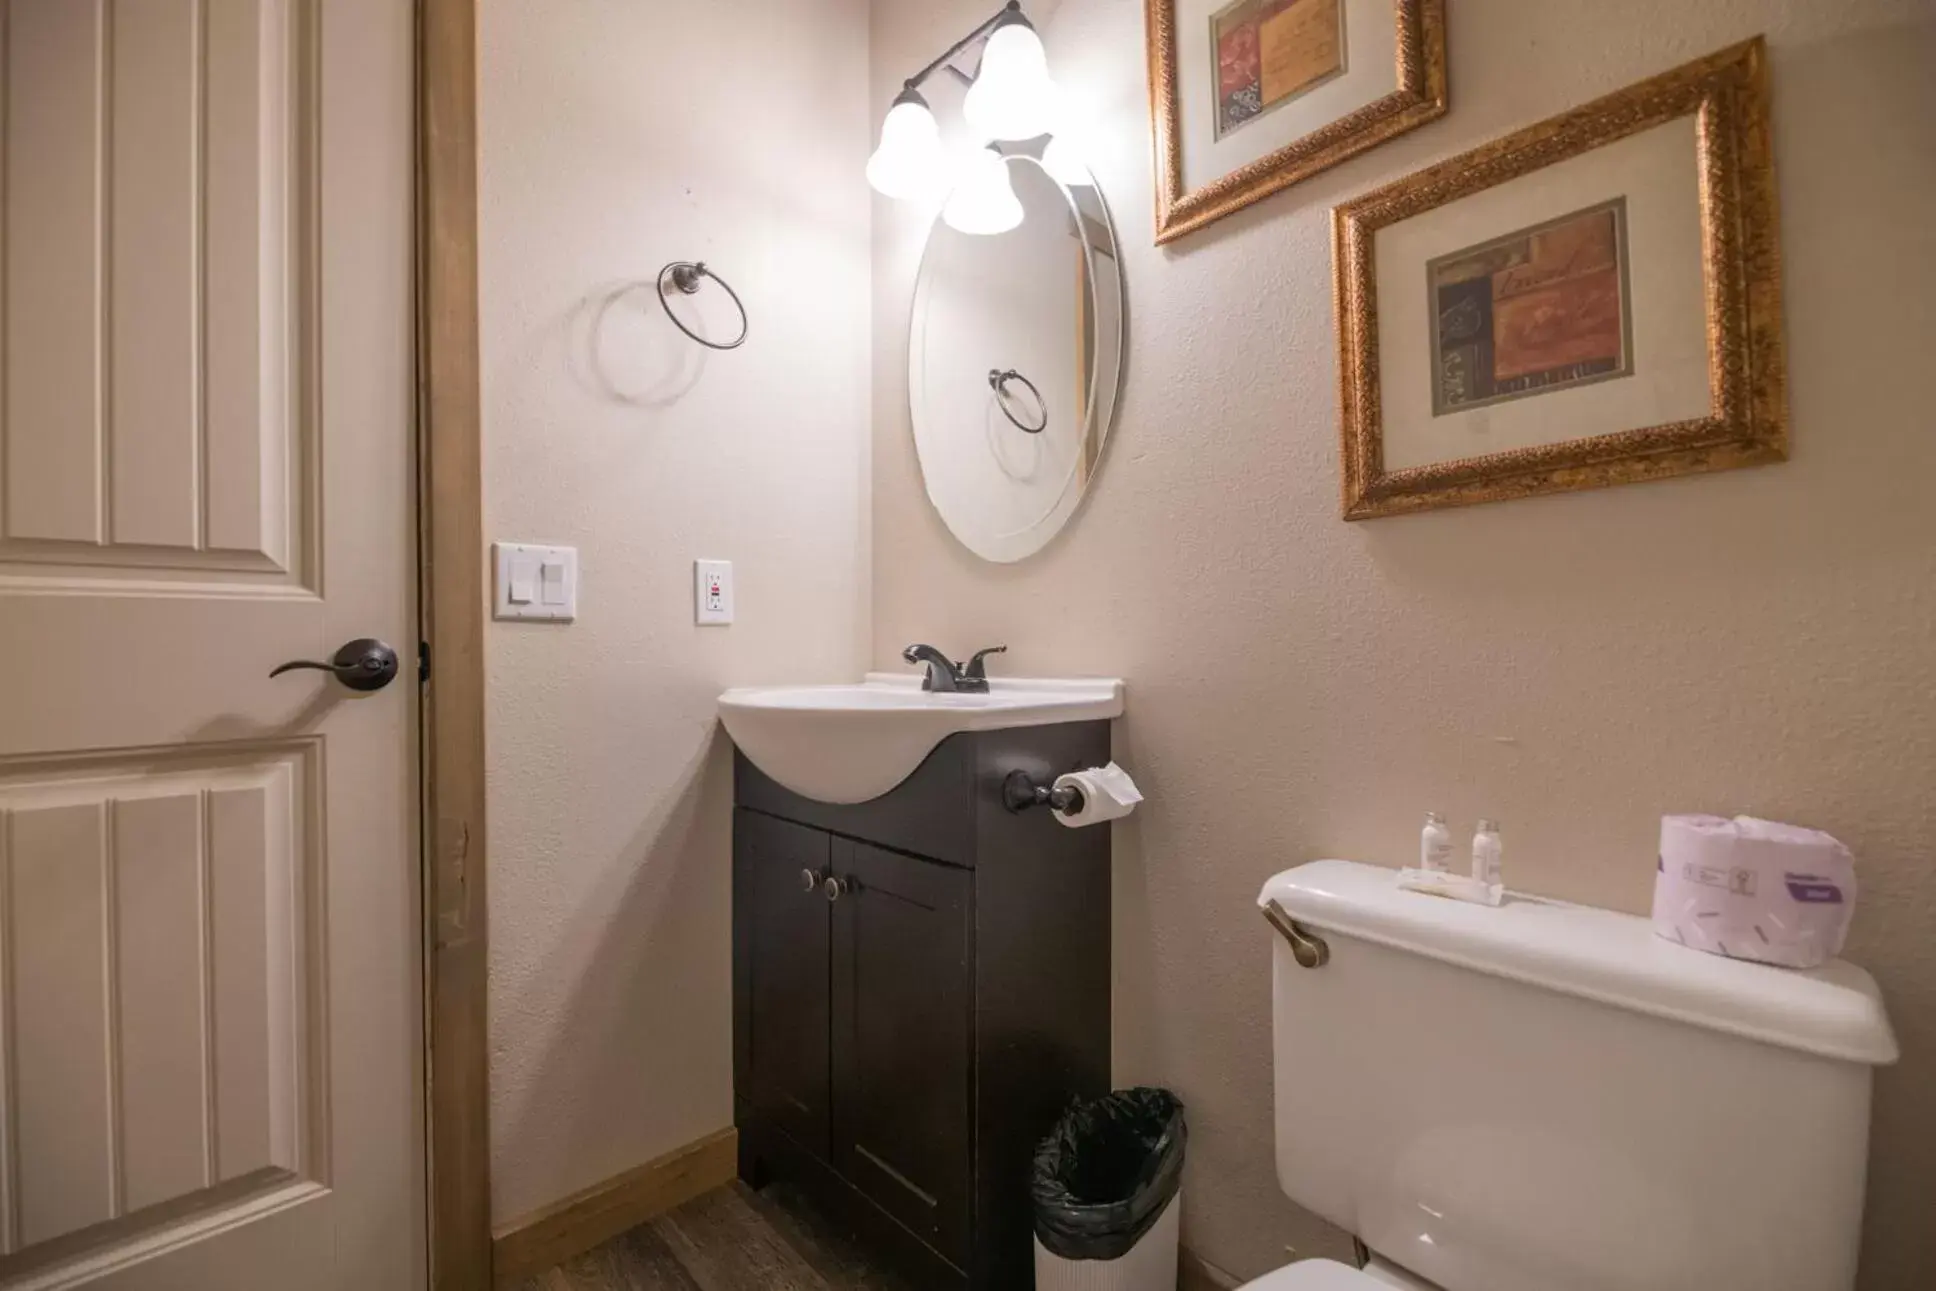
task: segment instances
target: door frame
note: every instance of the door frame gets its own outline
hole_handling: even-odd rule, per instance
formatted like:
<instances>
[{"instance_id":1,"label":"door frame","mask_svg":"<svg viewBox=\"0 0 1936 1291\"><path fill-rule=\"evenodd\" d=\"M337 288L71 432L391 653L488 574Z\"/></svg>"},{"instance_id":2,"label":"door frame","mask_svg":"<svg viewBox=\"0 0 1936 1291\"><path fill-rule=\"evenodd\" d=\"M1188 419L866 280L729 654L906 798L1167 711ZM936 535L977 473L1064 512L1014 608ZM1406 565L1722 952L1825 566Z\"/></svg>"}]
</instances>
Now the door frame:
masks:
<instances>
[{"instance_id":1,"label":"door frame","mask_svg":"<svg viewBox=\"0 0 1936 1291\"><path fill-rule=\"evenodd\" d=\"M416 304L420 629L431 666L421 708L425 1130L429 1282L432 1291L476 1291L493 1285L488 1110L484 609L486 590L483 548L478 308L476 0L416 0Z\"/></svg>"}]
</instances>

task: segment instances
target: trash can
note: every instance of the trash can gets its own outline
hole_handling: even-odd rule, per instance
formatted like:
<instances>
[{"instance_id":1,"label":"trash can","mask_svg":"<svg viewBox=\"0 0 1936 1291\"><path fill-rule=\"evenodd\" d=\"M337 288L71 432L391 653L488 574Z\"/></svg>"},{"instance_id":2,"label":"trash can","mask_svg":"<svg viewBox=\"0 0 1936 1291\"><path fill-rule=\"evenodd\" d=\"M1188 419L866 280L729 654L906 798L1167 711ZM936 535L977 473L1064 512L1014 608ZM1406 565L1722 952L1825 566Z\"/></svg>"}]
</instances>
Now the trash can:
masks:
<instances>
[{"instance_id":1,"label":"trash can","mask_svg":"<svg viewBox=\"0 0 1936 1291\"><path fill-rule=\"evenodd\" d=\"M1035 1153L1032 1186L1034 1209L1036 1291L1173 1291L1177 1284L1181 1178L1187 1130L1181 1101L1167 1089L1135 1088L1073 1103Z\"/></svg>"}]
</instances>

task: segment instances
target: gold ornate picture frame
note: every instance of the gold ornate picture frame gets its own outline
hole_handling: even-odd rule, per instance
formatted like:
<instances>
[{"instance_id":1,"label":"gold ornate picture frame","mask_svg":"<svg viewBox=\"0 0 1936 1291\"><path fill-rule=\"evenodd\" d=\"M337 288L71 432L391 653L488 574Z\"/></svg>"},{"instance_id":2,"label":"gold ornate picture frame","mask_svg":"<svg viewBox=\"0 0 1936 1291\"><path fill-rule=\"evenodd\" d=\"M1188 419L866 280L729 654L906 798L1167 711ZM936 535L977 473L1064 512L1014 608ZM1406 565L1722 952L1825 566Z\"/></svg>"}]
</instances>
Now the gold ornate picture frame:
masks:
<instances>
[{"instance_id":1,"label":"gold ornate picture frame","mask_svg":"<svg viewBox=\"0 0 1936 1291\"><path fill-rule=\"evenodd\" d=\"M1448 107L1444 0L1377 0L1390 5L1392 29L1372 39L1353 39L1345 17L1362 15L1365 5L1344 0L1145 0L1156 179L1155 243L1167 243L1445 113ZM1229 75L1233 57L1216 43L1227 40L1256 74L1247 96L1203 79ZM1392 88L1375 96L1344 97L1335 116L1323 107L1361 73L1375 74ZM1237 118L1249 133L1235 133L1228 161L1191 162L1195 152L1223 148L1230 115L1224 103L1241 104ZM1275 132L1250 126L1269 119L1277 107L1301 99L1296 111L1275 118ZM1249 30L1225 30L1249 16ZM1204 94L1218 100L1205 115ZM1263 9L1262 21L1241 11ZM1199 34L1213 47L1195 49ZM1285 129L1302 132L1283 143ZM1189 70L1179 70L1188 49Z\"/></svg>"},{"instance_id":2,"label":"gold ornate picture frame","mask_svg":"<svg viewBox=\"0 0 1936 1291\"><path fill-rule=\"evenodd\" d=\"M1788 448L1786 373L1782 330L1777 201L1771 151L1765 46L1759 36L1454 157L1339 206L1333 212L1335 301L1340 350L1343 518L1354 520L1784 461ZM1635 412L1666 408L1681 415L1647 424ZM1500 451L1465 451L1495 435ZM1647 191L1653 174L1670 197Z\"/></svg>"}]
</instances>

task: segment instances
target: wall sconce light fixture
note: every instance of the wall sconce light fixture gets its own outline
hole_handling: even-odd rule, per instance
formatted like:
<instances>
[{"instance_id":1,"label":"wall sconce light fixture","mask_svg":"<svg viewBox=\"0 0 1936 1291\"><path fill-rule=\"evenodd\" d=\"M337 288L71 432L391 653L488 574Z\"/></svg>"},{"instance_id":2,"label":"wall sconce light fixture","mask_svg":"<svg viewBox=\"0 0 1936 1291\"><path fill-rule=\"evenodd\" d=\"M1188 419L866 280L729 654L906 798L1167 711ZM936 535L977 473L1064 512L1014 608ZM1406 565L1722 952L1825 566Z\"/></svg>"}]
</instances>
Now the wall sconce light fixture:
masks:
<instances>
[{"instance_id":1,"label":"wall sconce light fixture","mask_svg":"<svg viewBox=\"0 0 1936 1291\"><path fill-rule=\"evenodd\" d=\"M983 52L980 69L963 102L963 114L970 126L991 139L1021 141L1049 133L1056 121L1057 90L1048 72L1045 50L1035 30L1014 0L995 20Z\"/></svg>"},{"instance_id":2,"label":"wall sconce light fixture","mask_svg":"<svg viewBox=\"0 0 1936 1291\"><path fill-rule=\"evenodd\" d=\"M1010 182L1008 162L997 148L991 145L975 151L966 161L942 212L942 219L951 228L966 234L994 235L1016 228L1023 222L1025 212Z\"/></svg>"},{"instance_id":3,"label":"wall sconce light fixture","mask_svg":"<svg viewBox=\"0 0 1936 1291\"><path fill-rule=\"evenodd\" d=\"M1017 0L1009 0L1005 7L908 80L884 119L879 145L867 163L866 177L873 188L892 199L915 200L935 195L952 182L957 189L943 213L949 225L967 232L1000 233L1020 222L1021 212L999 151L981 147L959 162L949 162L938 126L919 86L977 39L986 38L980 65L962 104L967 125L986 141L1017 141L1038 138L1057 129L1061 96L1050 76L1042 43Z\"/></svg>"}]
</instances>

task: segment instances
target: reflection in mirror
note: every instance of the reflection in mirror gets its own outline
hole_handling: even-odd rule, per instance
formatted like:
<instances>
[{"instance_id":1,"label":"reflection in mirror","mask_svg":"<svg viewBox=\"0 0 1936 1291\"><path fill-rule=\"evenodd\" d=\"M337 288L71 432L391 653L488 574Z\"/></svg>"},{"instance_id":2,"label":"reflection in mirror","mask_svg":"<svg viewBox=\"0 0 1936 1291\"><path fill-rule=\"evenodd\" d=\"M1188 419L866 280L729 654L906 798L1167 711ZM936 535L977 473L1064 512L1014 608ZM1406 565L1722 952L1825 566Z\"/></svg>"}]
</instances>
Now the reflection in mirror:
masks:
<instances>
[{"instance_id":1,"label":"reflection in mirror","mask_svg":"<svg viewBox=\"0 0 1936 1291\"><path fill-rule=\"evenodd\" d=\"M1123 287L1114 229L1093 178L1077 164L1053 157L1057 173L1080 182L1064 185L1045 169L1037 146L1009 146L1001 160L1024 218L1006 232L969 234L938 218L931 231L916 284L909 344L910 408L916 447L928 495L949 528L970 550L990 561L1013 562L1039 551L1073 514L1098 466L1116 407L1124 334Z\"/></svg>"}]
</instances>

